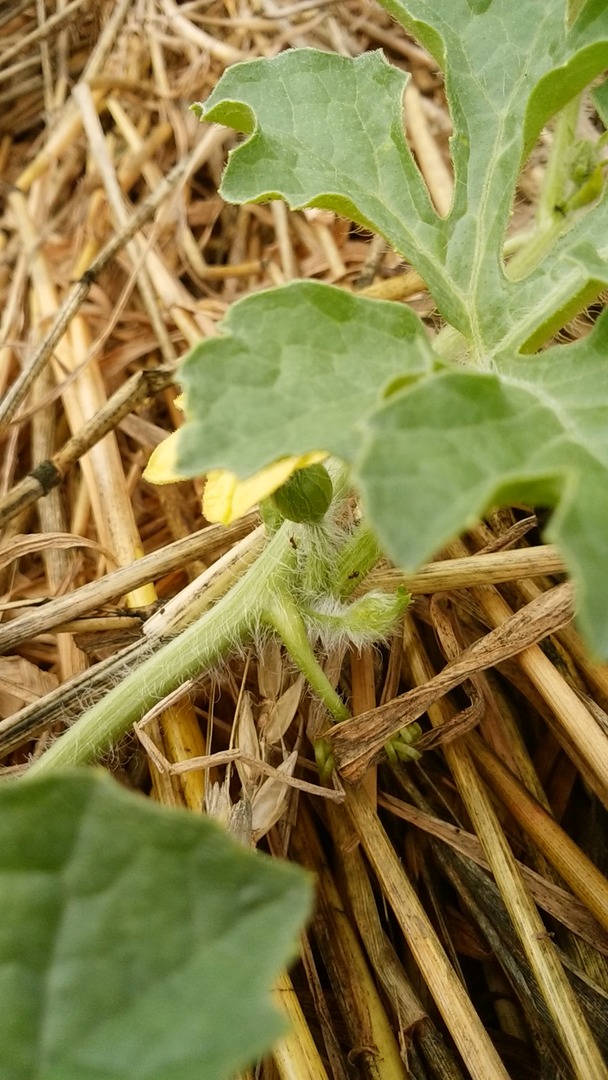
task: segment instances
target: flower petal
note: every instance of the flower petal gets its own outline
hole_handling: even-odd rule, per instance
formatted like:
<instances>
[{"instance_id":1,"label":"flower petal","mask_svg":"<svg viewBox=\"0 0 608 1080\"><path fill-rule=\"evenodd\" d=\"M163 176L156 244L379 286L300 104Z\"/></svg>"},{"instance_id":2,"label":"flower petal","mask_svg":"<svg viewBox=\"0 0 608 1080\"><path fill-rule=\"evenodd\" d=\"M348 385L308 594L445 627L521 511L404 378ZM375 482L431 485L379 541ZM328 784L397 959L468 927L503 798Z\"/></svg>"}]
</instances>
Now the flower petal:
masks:
<instances>
[{"instance_id":1,"label":"flower petal","mask_svg":"<svg viewBox=\"0 0 608 1080\"><path fill-rule=\"evenodd\" d=\"M160 485L189 479L176 471L178 430L170 435L153 450L143 474L143 478L151 483Z\"/></svg>"},{"instance_id":2,"label":"flower petal","mask_svg":"<svg viewBox=\"0 0 608 1080\"><path fill-rule=\"evenodd\" d=\"M276 462L241 482L235 474L226 470L213 470L208 473L203 499L203 513L208 522L229 524L241 517L252 508L279 488L296 471L323 460L328 456L325 452L314 451L303 455L286 457Z\"/></svg>"}]
</instances>

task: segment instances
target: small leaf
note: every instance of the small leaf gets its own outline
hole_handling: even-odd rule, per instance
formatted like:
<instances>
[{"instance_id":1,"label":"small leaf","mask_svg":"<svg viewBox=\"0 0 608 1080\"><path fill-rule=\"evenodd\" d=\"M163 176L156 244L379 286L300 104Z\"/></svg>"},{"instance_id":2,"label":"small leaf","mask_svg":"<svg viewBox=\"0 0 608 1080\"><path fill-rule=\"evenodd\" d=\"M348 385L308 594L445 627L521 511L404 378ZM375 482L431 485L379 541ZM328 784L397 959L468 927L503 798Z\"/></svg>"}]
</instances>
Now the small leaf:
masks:
<instances>
[{"instance_id":1,"label":"small leaf","mask_svg":"<svg viewBox=\"0 0 608 1080\"><path fill-rule=\"evenodd\" d=\"M269 994L273 979L294 951L296 935L310 906L310 886L303 872L244 850L208 819L184 812L166 810L126 791L99 773L85 772L3 784L0 790L0 1047L1 1080L174 1080L231 1080L237 1070L266 1050L283 1029Z\"/></svg>"},{"instance_id":2,"label":"small leaf","mask_svg":"<svg viewBox=\"0 0 608 1080\"><path fill-rule=\"evenodd\" d=\"M226 468L240 477L249 477L287 455L302 456L322 449L348 461L355 455L360 435L357 423L380 401L383 390L398 377L413 379L428 373L433 359L423 326L415 314L404 306L357 297L331 286L313 282L300 282L245 298L232 306L223 324L223 336L204 341L193 349L181 366L180 379L185 391L186 424L179 430L177 468L181 474L192 476Z\"/></svg>"},{"instance_id":3,"label":"small leaf","mask_svg":"<svg viewBox=\"0 0 608 1080\"><path fill-rule=\"evenodd\" d=\"M402 616L410 602L410 596L404 588L399 588L394 595L373 590L346 604L329 596L320 599L305 612L307 624L311 633L317 634L327 650L340 641L346 641L358 648L383 640L392 632L398 619Z\"/></svg>"}]
</instances>

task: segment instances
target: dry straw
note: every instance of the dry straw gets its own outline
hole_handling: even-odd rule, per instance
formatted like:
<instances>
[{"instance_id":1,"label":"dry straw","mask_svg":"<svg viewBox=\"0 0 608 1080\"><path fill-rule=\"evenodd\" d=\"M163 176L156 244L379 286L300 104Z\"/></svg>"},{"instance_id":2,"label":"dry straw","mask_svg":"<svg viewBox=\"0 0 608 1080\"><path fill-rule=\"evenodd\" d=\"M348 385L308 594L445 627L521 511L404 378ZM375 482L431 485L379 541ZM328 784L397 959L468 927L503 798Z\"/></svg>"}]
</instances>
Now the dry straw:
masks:
<instances>
[{"instance_id":1,"label":"dry straw","mask_svg":"<svg viewBox=\"0 0 608 1080\"><path fill-rule=\"evenodd\" d=\"M408 304L435 327L433 304L420 277L371 237L324 212L290 213L281 205L224 208L216 192L231 133L198 126L187 105L206 96L228 63L309 45L353 56L378 46L413 75L404 103L409 137L435 206L443 213L450 203L449 117L435 61L366 0L176 4L173 0L21 0L0 10L0 385L0 753L4 775L19 773L73 713L102 695L147 655L195 603L202 611L226 591L258 551L255 513L226 531L201 520L199 482L154 489L140 479L151 448L182 419L173 403L176 361L193 342L211 335L233 299L305 276ZM331 736L345 779L366 777L363 789L320 788L305 733L328 724L270 640L161 703L106 765L126 783L165 803L200 813L223 783L230 801L259 798L259 836L272 853L299 860L317 873L319 905L292 977L282 976L275 990L293 1031L255 1075L267 1080L346 1080L357 1066L360 1076L444 1080L541 1076L543 1061L559 1077L604 1078L608 1035L608 885L603 875L608 777L608 669L589 658L572 623L572 597L559 554L529 531L536 521L503 513L409 578L380 563L358 589L408 587L414 597L407 624L386 647L326 658L327 677L349 700L354 717ZM425 729L423 759L402 769L370 769L391 733L418 717ZM534 167L521 177L516 228L528 228L535 196Z\"/></svg>"}]
</instances>

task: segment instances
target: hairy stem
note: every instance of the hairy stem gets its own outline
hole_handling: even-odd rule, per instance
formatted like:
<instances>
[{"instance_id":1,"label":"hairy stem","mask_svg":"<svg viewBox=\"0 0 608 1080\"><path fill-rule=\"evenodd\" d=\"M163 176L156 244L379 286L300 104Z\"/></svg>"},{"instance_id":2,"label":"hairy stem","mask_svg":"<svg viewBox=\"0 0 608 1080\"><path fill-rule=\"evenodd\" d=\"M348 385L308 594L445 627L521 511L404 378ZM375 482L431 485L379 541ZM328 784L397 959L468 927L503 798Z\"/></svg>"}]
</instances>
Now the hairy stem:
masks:
<instances>
[{"instance_id":1,"label":"hairy stem","mask_svg":"<svg viewBox=\"0 0 608 1080\"><path fill-rule=\"evenodd\" d=\"M511 280L520 280L527 276L540 262L558 238L571 224L564 217L569 175L572 164L572 148L576 138L576 128L580 107L581 96L577 95L560 113L554 128L552 145L546 167L536 215L536 228L529 242L523 246L509 262L507 272Z\"/></svg>"},{"instance_id":2,"label":"hairy stem","mask_svg":"<svg viewBox=\"0 0 608 1080\"><path fill-rule=\"evenodd\" d=\"M353 534L341 551L337 562L333 587L336 595L342 599L346 599L357 587L381 557L381 551L374 533L367 523L363 522Z\"/></svg>"},{"instance_id":3,"label":"hairy stem","mask_svg":"<svg viewBox=\"0 0 608 1080\"><path fill-rule=\"evenodd\" d=\"M272 599L263 612L262 619L277 632L294 661L305 676L311 687L320 698L336 721L350 719L350 713L343 701L332 686L315 655L307 634L305 625L297 605L290 592L282 585L274 594Z\"/></svg>"},{"instance_id":4,"label":"hairy stem","mask_svg":"<svg viewBox=\"0 0 608 1080\"><path fill-rule=\"evenodd\" d=\"M140 719L146 712L184 682L205 673L239 644L244 642L259 621L269 595L274 595L281 586L285 571L296 559L289 542L290 530L284 526L276 534L251 568L215 606L147 659L99 702L87 711L31 766L26 775L34 776L52 769L88 762L100 756L129 731L133 723Z\"/></svg>"}]
</instances>

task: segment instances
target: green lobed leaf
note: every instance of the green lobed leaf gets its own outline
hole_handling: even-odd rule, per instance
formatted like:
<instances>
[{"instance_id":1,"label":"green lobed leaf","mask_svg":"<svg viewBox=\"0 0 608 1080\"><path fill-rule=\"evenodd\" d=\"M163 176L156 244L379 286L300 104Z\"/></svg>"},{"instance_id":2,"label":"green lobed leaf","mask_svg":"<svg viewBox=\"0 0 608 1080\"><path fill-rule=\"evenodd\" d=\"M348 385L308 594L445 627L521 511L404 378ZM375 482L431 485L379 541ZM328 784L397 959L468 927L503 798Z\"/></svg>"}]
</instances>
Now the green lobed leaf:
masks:
<instances>
[{"instance_id":1,"label":"green lobed leaf","mask_svg":"<svg viewBox=\"0 0 608 1080\"><path fill-rule=\"evenodd\" d=\"M576 585L581 626L599 655L608 656L608 578L605 572L608 528L608 315L606 311L587 338L567 346L556 346L534 358L504 363L500 375L452 370L402 392L389 400L369 422L369 439L357 471L368 512L388 553L401 565L412 570L494 505L516 500L557 508L546 531L548 537L560 545Z\"/></svg>"},{"instance_id":2,"label":"green lobed leaf","mask_svg":"<svg viewBox=\"0 0 608 1080\"><path fill-rule=\"evenodd\" d=\"M366 53L355 60L311 49L287 51L270 60L260 59L228 68L205 103L192 106L201 119L223 123L251 136L231 153L219 192L227 202L257 202L283 197L292 208L319 207L330 209L385 236L394 248L410 258L416 252L416 265L430 284L438 274L448 301L449 285L441 271L443 238L427 190L403 135L402 97L408 76L388 64L380 52ZM467 318L456 294L452 295L454 320Z\"/></svg>"},{"instance_id":3,"label":"green lobed leaf","mask_svg":"<svg viewBox=\"0 0 608 1080\"><path fill-rule=\"evenodd\" d=\"M273 862L237 846L213 821L187 813L163 809L122 789L103 775L88 771L23 782L6 782L0 789L0 1080L167 1080L229 1080L238 1069L269 1048L284 1026L270 1001L269 990L274 977L295 951L296 935L310 908L311 886L305 874L294 867Z\"/></svg>"},{"instance_id":4,"label":"green lobed leaf","mask_svg":"<svg viewBox=\"0 0 608 1080\"><path fill-rule=\"evenodd\" d=\"M205 104L194 107L201 118L232 125L251 137L231 153L220 193L230 202L248 202L283 196L292 208L323 205L378 231L421 272L447 322L464 334L476 363L488 367L493 356L508 355L544 329L545 339L571 316L571 299L578 296L579 310L608 280L608 198L563 221L556 219L556 236L563 232L558 248L522 281L510 281L503 266L502 251L518 173L543 124L608 66L608 8L602 0L590 0L570 26L565 3L534 0L519 5L507 0L382 0L384 7L428 47L444 70L454 129L451 145L455 177L455 198L449 215L443 220L433 210L423 182L404 140L401 112L405 76L374 53L351 59L310 50L296 50L228 69Z\"/></svg>"},{"instance_id":5,"label":"green lobed leaf","mask_svg":"<svg viewBox=\"0 0 608 1080\"><path fill-rule=\"evenodd\" d=\"M327 451L349 462L355 456L360 438L359 423L391 388L428 373L433 357L422 325L414 312L400 305L357 297L334 287L315 282L301 282L249 296L233 305L222 325L223 335L203 342L192 350L181 367L180 380L185 392L186 423L180 430L177 468L182 475L198 475L214 468L226 468L245 478L282 456L317 450Z\"/></svg>"}]
</instances>

